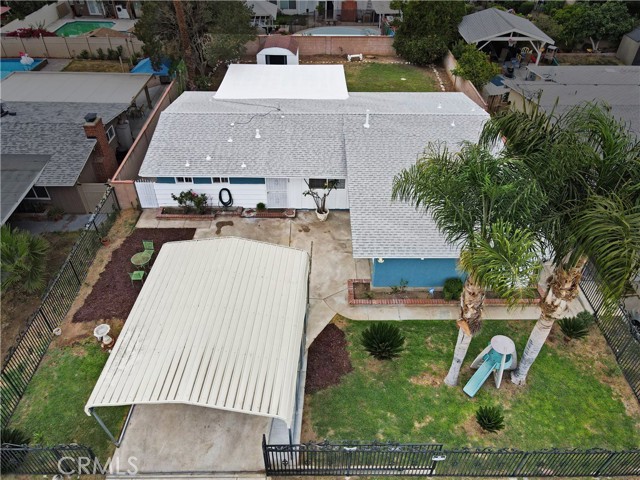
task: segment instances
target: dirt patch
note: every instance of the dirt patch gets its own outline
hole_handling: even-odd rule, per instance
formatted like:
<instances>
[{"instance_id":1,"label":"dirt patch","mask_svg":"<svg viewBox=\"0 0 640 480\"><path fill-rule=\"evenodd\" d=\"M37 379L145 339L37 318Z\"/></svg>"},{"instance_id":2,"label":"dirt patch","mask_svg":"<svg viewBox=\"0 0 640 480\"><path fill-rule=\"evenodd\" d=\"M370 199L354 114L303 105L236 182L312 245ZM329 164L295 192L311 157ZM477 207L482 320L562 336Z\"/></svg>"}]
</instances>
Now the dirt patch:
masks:
<instances>
[{"instance_id":1,"label":"dirt patch","mask_svg":"<svg viewBox=\"0 0 640 480\"><path fill-rule=\"evenodd\" d=\"M4 359L10 347L14 345L18 335L25 326L31 315L41 304L41 296L47 289L29 294L17 288L13 288L2 292L1 305L2 312L0 358ZM49 232L41 235L49 242L50 246L47 256L47 264L45 276L45 285L53 279L64 262L81 232L75 232Z\"/></svg>"},{"instance_id":2,"label":"dirt patch","mask_svg":"<svg viewBox=\"0 0 640 480\"><path fill-rule=\"evenodd\" d=\"M131 263L131 257L142 250L142 240L153 241L156 257L164 243L173 241L188 240L193 238L196 229L185 229L170 228L166 229L137 229L123 241L119 248L113 250L110 260L81 307L75 312L72 322L93 322L111 319L126 319L141 289L139 285L132 285L128 273L134 271L135 267Z\"/></svg>"},{"instance_id":3,"label":"dirt patch","mask_svg":"<svg viewBox=\"0 0 640 480\"><path fill-rule=\"evenodd\" d=\"M419 430L423 428L433 421L433 417L429 416L425 416L421 421L414 421L414 430Z\"/></svg>"},{"instance_id":4,"label":"dirt patch","mask_svg":"<svg viewBox=\"0 0 640 480\"><path fill-rule=\"evenodd\" d=\"M316 442L320 440L313 428L313 427L309 412L311 412L309 403L310 401L310 395L305 395L304 401L304 405L303 409L305 413L302 418L301 435L301 442Z\"/></svg>"},{"instance_id":5,"label":"dirt patch","mask_svg":"<svg viewBox=\"0 0 640 480\"><path fill-rule=\"evenodd\" d=\"M341 377L353 370L347 349L347 342L344 332L334 324L329 324L316 338L309 348L307 369L306 384L305 389L307 393L314 393L330 386L340 383Z\"/></svg>"},{"instance_id":6,"label":"dirt patch","mask_svg":"<svg viewBox=\"0 0 640 480\"><path fill-rule=\"evenodd\" d=\"M223 227L228 226L232 226L234 225L233 221L221 221L215 223L216 229L215 235L220 235Z\"/></svg>"},{"instance_id":7,"label":"dirt patch","mask_svg":"<svg viewBox=\"0 0 640 480\"><path fill-rule=\"evenodd\" d=\"M310 227L306 225L304 225L297 231L301 232L305 232L306 233L310 232Z\"/></svg>"},{"instance_id":8,"label":"dirt patch","mask_svg":"<svg viewBox=\"0 0 640 480\"><path fill-rule=\"evenodd\" d=\"M437 369L432 367L428 367L426 371L423 372L416 376L410 378L409 380L412 384L424 386L430 386L437 387L443 385L443 381L446 375L446 371Z\"/></svg>"}]
</instances>

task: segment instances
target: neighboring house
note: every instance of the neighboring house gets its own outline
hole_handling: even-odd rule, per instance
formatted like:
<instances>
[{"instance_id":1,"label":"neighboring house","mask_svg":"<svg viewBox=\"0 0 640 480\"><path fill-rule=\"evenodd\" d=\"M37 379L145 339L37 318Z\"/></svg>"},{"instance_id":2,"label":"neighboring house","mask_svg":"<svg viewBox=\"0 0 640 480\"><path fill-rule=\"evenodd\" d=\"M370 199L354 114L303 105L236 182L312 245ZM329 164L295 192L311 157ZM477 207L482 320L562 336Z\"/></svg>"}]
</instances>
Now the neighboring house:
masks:
<instances>
[{"instance_id":1,"label":"neighboring house","mask_svg":"<svg viewBox=\"0 0 640 480\"><path fill-rule=\"evenodd\" d=\"M634 65L636 66L640 65L640 27L637 27L632 31L624 35L617 50L616 57L622 61L627 65Z\"/></svg>"},{"instance_id":2,"label":"neighboring house","mask_svg":"<svg viewBox=\"0 0 640 480\"><path fill-rule=\"evenodd\" d=\"M354 93L336 98L296 98L291 90L287 98L268 96L241 99L243 94L219 96L220 92L185 92L162 113L139 175L153 184L153 192L146 196L139 190L142 207L176 205L171 196L185 190L208 194L212 205L218 205L221 188L229 189L236 206L255 208L260 201L270 208L314 209L313 199L302 194L308 187L321 189L327 180L338 180L338 188L328 196L328 209L350 209L354 257L371 259L374 286L396 285L404 278L412 286L441 286L446 278L457 275L455 268L458 250L448 245L430 218L407 204L391 201L392 182L395 175L415 162L429 142L445 141L454 151L462 141L476 141L488 115L462 93ZM240 71L264 90L264 77L259 72L266 69L285 78L298 67L279 67L242 65ZM321 78L327 75L323 69L343 71L341 66L315 66ZM273 81L277 91L281 83Z\"/></svg>"},{"instance_id":3,"label":"neighboring house","mask_svg":"<svg viewBox=\"0 0 640 480\"><path fill-rule=\"evenodd\" d=\"M266 0L250 0L245 3L253 10L253 17L251 23L254 26L263 28L268 31L273 27L278 13L278 9L276 5Z\"/></svg>"},{"instance_id":4,"label":"neighboring house","mask_svg":"<svg viewBox=\"0 0 640 480\"><path fill-rule=\"evenodd\" d=\"M348 22L373 22L378 20L379 16L384 15L395 15L400 13L399 11L391 8L390 1L368 0L347 0L343 1L339 0L273 0L270 2L276 4L283 13L288 15L303 14L313 14L320 4L326 19L337 20Z\"/></svg>"},{"instance_id":5,"label":"neighboring house","mask_svg":"<svg viewBox=\"0 0 640 480\"><path fill-rule=\"evenodd\" d=\"M640 66L625 66L595 65L593 66L528 66L529 73L523 78L503 79L504 89L494 92L506 100L515 108L520 109L538 102L545 111L560 113L575 105L589 101L600 101L609 106L613 115L627 123L632 131L640 136Z\"/></svg>"},{"instance_id":6,"label":"neighboring house","mask_svg":"<svg viewBox=\"0 0 640 480\"><path fill-rule=\"evenodd\" d=\"M70 0L71 8L75 16L105 16L123 19L132 19L139 18L142 14L142 2L134 0Z\"/></svg>"},{"instance_id":7,"label":"neighboring house","mask_svg":"<svg viewBox=\"0 0 640 480\"><path fill-rule=\"evenodd\" d=\"M116 152L121 143L125 150L131 145L132 135L125 114L135 100L146 88L151 75L75 73L15 72L2 81L3 114L0 123L2 134L1 154L3 158L28 155L48 156L49 160L35 182L22 196L24 200L13 209L19 211L35 211L37 205L58 207L69 213L91 213L106 190L104 184L115 172L118 166Z\"/></svg>"},{"instance_id":8,"label":"neighboring house","mask_svg":"<svg viewBox=\"0 0 640 480\"><path fill-rule=\"evenodd\" d=\"M469 44L475 44L479 50L489 46L493 48L495 55L499 61L510 60L507 56L510 48L514 49L517 44L525 42L532 47L536 57L535 61L536 66L540 60L541 54L546 45L554 45L554 40L537 27L530 21L523 17L495 8L490 8L464 16L458 28L460 35Z\"/></svg>"},{"instance_id":9,"label":"neighboring house","mask_svg":"<svg viewBox=\"0 0 640 480\"><path fill-rule=\"evenodd\" d=\"M287 35L270 35L265 38L261 49L257 55L257 64L278 65L299 65L299 51L298 42L293 36Z\"/></svg>"}]
</instances>

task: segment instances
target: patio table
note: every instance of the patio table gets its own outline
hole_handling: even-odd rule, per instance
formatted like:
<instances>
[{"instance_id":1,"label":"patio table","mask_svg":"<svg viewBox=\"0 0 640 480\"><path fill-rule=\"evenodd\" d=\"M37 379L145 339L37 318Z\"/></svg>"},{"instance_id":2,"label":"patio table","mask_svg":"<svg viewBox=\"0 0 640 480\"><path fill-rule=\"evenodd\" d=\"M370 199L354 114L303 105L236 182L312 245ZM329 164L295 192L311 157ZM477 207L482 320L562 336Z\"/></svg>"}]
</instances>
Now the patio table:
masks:
<instances>
[{"instance_id":1,"label":"patio table","mask_svg":"<svg viewBox=\"0 0 640 480\"><path fill-rule=\"evenodd\" d=\"M152 255L152 251L145 251L137 253L131 257L131 263L136 266L140 267L144 267L148 264L151 259Z\"/></svg>"}]
</instances>

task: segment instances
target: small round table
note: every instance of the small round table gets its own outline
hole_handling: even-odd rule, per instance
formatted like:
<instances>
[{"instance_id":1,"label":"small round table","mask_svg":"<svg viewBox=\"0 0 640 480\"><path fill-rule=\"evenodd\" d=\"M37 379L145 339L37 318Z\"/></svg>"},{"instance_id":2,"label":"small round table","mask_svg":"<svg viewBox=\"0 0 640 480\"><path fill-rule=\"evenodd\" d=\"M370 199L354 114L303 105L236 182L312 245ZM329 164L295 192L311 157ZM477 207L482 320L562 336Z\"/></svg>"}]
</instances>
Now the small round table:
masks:
<instances>
[{"instance_id":1,"label":"small round table","mask_svg":"<svg viewBox=\"0 0 640 480\"><path fill-rule=\"evenodd\" d=\"M145 251L137 253L131 257L131 263L136 266L141 267L143 267L147 265L151 259L152 255L152 251Z\"/></svg>"}]
</instances>

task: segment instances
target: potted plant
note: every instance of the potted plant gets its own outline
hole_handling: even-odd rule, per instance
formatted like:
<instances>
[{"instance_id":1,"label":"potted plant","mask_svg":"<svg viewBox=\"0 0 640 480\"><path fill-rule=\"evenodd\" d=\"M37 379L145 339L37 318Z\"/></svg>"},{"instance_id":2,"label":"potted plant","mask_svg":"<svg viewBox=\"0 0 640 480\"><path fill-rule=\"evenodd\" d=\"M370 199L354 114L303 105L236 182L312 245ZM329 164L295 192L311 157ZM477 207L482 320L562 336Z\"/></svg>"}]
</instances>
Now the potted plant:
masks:
<instances>
[{"instance_id":1,"label":"potted plant","mask_svg":"<svg viewBox=\"0 0 640 480\"><path fill-rule=\"evenodd\" d=\"M316 215L320 221L325 221L329 215L329 211L326 205L326 200L329 195L337 186L339 180L328 180L323 184L324 193L321 195L317 190L310 187L309 183L306 179L305 182L308 187L307 191L303 192L303 196L311 196L316 204Z\"/></svg>"}]
</instances>

